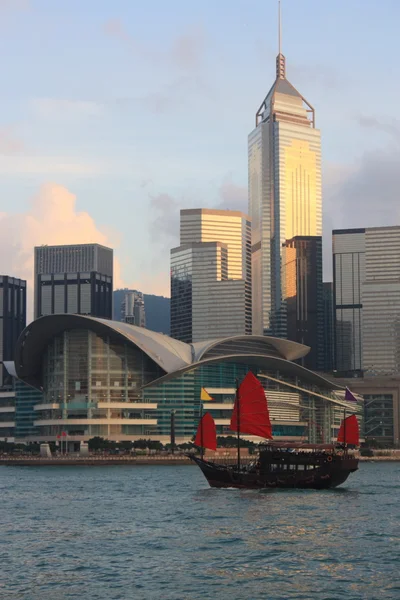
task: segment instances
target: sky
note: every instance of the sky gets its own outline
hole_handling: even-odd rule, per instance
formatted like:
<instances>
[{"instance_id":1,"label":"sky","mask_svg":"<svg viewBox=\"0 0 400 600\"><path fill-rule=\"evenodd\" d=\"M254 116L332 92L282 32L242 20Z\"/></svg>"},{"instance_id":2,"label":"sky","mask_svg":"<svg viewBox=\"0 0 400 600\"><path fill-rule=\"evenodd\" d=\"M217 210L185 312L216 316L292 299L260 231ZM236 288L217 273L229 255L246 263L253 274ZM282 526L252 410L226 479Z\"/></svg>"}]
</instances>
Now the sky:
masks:
<instances>
[{"instance_id":1,"label":"sky","mask_svg":"<svg viewBox=\"0 0 400 600\"><path fill-rule=\"evenodd\" d=\"M207 207L247 210L247 137L254 126L255 113L274 81L277 49L277 0L151 0L0 0L0 80L0 273L32 280L33 246L44 244L98 242L115 248L115 285L169 296L169 249L179 244L179 209ZM322 134L324 245L324 280L331 278L331 229L400 224L400 132L399 107L400 3L396 0L282 0L282 50L286 57L288 79L316 109L316 124Z\"/></svg>"}]
</instances>

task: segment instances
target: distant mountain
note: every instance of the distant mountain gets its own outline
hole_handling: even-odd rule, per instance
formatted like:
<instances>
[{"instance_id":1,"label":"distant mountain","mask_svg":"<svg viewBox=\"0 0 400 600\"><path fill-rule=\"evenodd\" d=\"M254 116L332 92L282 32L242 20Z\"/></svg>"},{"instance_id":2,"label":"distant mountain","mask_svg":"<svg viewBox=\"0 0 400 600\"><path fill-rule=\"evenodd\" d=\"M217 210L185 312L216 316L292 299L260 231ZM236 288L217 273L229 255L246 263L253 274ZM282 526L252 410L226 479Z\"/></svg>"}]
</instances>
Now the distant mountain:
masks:
<instances>
[{"instance_id":1,"label":"distant mountain","mask_svg":"<svg viewBox=\"0 0 400 600\"><path fill-rule=\"evenodd\" d=\"M144 299L146 318L146 327L151 330L167 334L170 335L170 299L162 296L150 295L144 294Z\"/></svg>"},{"instance_id":2,"label":"distant mountain","mask_svg":"<svg viewBox=\"0 0 400 600\"><path fill-rule=\"evenodd\" d=\"M144 300L146 320L146 328L155 331L167 334L170 334L170 298L160 296L144 294ZM121 307L124 297L125 289L118 289L113 292L113 320L121 321Z\"/></svg>"}]
</instances>

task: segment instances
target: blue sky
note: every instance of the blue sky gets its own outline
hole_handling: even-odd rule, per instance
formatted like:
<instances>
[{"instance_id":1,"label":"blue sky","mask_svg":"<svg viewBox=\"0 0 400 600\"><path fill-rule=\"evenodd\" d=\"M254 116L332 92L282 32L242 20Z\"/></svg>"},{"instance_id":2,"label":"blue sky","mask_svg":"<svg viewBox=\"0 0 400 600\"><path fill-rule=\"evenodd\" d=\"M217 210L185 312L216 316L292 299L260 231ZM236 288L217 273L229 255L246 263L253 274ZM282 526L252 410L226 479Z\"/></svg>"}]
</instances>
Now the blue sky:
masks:
<instances>
[{"instance_id":1,"label":"blue sky","mask_svg":"<svg viewBox=\"0 0 400 600\"><path fill-rule=\"evenodd\" d=\"M0 270L28 278L32 267L28 248L44 243L86 241L85 236L115 245L119 268L119 283L158 293L169 294L169 248L178 244L179 207L218 206L246 209L247 163L247 135L253 127L255 112L273 82L277 49L277 1L271 0L136 1L125 0L0 0L0 74L2 83L0 129L0 230L10 232L0 238ZM400 148L400 123L397 119L400 80L398 71L400 6L399 0L282 0L283 51L286 56L288 78L316 109L317 125L322 130L326 265L325 278L329 278L330 230L334 227L399 224ZM80 220L79 212L89 213Z\"/></svg>"}]
</instances>

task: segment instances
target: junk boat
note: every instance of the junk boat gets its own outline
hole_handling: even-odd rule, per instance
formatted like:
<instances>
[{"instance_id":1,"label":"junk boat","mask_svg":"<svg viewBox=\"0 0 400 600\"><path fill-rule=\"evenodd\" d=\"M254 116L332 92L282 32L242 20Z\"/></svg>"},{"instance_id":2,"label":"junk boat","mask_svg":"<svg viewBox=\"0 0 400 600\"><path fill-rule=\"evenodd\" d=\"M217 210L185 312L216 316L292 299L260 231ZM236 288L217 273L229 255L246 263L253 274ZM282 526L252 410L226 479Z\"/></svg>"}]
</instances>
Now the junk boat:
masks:
<instances>
[{"instance_id":1,"label":"junk boat","mask_svg":"<svg viewBox=\"0 0 400 600\"><path fill-rule=\"evenodd\" d=\"M230 487L252 489L283 488L318 489L334 488L345 482L350 474L358 469L358 460L348 450L348 446L359 446L359 430L357 418L354 414L344 418L339 430L336 444L287 443L272 441L272 431L266 395L261 383L252 372L249 372L237 388L234 407L230 425L231 430L237 432L238 442L237 464L233 466L224 465L204 459L204 448L216 450L217 446L215 422L209 412L202 414L194 443L201 448L201 457L188 455L200 468L211 487L226 488ZM244 433L269 440L260 444L258 456L249 465L242 465L240 457L240 436Z\"/></svg>"}]
</instances>

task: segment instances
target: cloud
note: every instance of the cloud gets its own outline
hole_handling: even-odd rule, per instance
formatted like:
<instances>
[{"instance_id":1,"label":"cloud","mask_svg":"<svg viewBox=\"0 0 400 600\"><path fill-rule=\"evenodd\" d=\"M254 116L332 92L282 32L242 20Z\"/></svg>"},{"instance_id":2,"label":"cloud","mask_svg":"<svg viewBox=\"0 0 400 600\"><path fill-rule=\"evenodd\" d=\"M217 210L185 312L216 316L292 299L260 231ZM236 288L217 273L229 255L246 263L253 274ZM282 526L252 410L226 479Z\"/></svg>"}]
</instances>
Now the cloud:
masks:
<instances>
[{"instance_id":1,"label":"cloud","mask_svg":"<svg viewBox=\"0 0 400 600\"><path fill-rule=\"evenodd\" d=\"M377 226L400 225L400 149L386 148L365 153L356 164L343 166L337 165L327 167L324 174L324 192L323 196L324 218L324 279L329 280L332 276L332 264L331 249L332 229L373 227Z\"/></svg>"},{"instance_id":2,"label":"cloud","mask_svg":"<svg viewBox=\"0 0 400 600\"><path fill-rule=\"evenodd\" d=\"M219 189L219 193L221 200L220 204L216 207L222 210L232 210L241 211L247 214L248 208L248 191L246 186L238 185L233 182L230 176L228 176L221 185Z\"/></svg>"},{"instance_id":3,"label":"cloud","mask_svg":"<svg viewBox=\"0 0 400 600\"><path fill-rule=\"evenodd\" d=\"M113 241L110 235L97 225L93 218L86 212L77 212L76 207L76 197L66 188L56 184L48 183L42 186L38 194L31 201L27 213L0 213L0 227L2 234L0 238L0 272L9 275L28 280L29 305L32 306L33 282L34 246L45 244L50 245L84 243L99 243L109 247ZM120 277L120 265L115 259L115 287L125 286Z\"/></svg>"},{"instance_id":4,"label":"cloud","mask_svg":"<svg viewBox=\"0 0 400 600\"><path fill-rule=\"evenodd\" d=\"M199 69L201 65L205 43L205 37L204 32L201 27L197 26L192 27L185 32L174 38L168 47L159 50L139 42L135 37L130 34L125 25L120 19L110 19L104 23L103 28L105 34L126 44L137 54L141 57L157 65L166 63L175 68L192 73L195 70Z\"/></svg>"},{"instance_id":5,"label":"cloud","mask_svg":"<svg viewBox=\"0 0 400 600\"><path fill-rule=\"evenodd\" d=\"M150 196L151 212L153 216L150 226L150 232L154 240L169 247L179 244L179 224L181 203L167 193L161 193L155 196Z\"/></svg>"},{"instance_id":6,"label":"cloud","mask_svg":"<svg viewBox=\"0 0 400 600\"><path fill-rule=\"evenodd\" d=\"M359 116L355 119L361 127L365 128L374 129L385 133L393 137L396 141L400 142L400 121L396 119L391 119L387 122L381 120L374 117L368 116Z\"/></svg>"},{"instance_id":7,"label":"cloud","mask_svg":"<svg viewBox=\"0 0 400 600\"><path fill-rule=\"evenodd\" d=\"M127 31L122 21L118 19L110 19L103 24L103 30L106 35L119 39L125 42L131 42L131 37Z\"/></svg>"},{"instance_id":8,"label":"cloud","mask_svg":"<svg viewBox=\"0 0 400 600\"><path fill-rule=\"evenodd\" d=\"M18 154L6 156L4 151L4 155L0 157L0 174L13 176L16 175L22 176L39 175L48 176L49 174L56 175L61 175L92 176L98 174L104 174L104 168L102 165L88 162L84 163L76 160L72 157L29 155L22 152ZM1 147L1 137L0 139L0 149Z\"/></svg>"},{"instance_id":9,"label":"cloud","mask_svg":"<svg viewBox=\"0 0 400 600\"><path fill-rule=\"evenodd\" d=\"M200 67L204 48L205 37L202 28L196 27L188 32L179 36L173 41L170 52L170 56L173 63L177 66L185 70L191 71Z\"/></svg>"},{"instance_id":10,"label":"cloud","mask_svg":"<svg viewBox=\"0 0 400 600\"><path fill-rule=\"evenodd\" d=\"M9 128L2 128L0 131L0 154L5 155L12 155L17 154L23 151L25 147L23 142L14 136L13 131Z\"/></svg>"},{"instance_id":11,"label":"cloud","mask_svg":"<svg viewBox=\"0 0 400 600\"><path fill-rule=\"evenodd\" d=\"M69 119L75 119L100 116L104 113L104 108L102 104L93 101L83 100L75 100L60 98L36 98L32 100L32 107L35 114L43 119L53 120L61 118L64 120Z\"/></svg>"},{"instance_id":12,"label":"cloud","mask_svg":"<svg viewBox=\"0 0 400 600\"><path fill-rule=\"evenodd\" d=\"M0 10L27 10L30 6L30 0L0 0Z\"/></svg>"}]
</instances>

